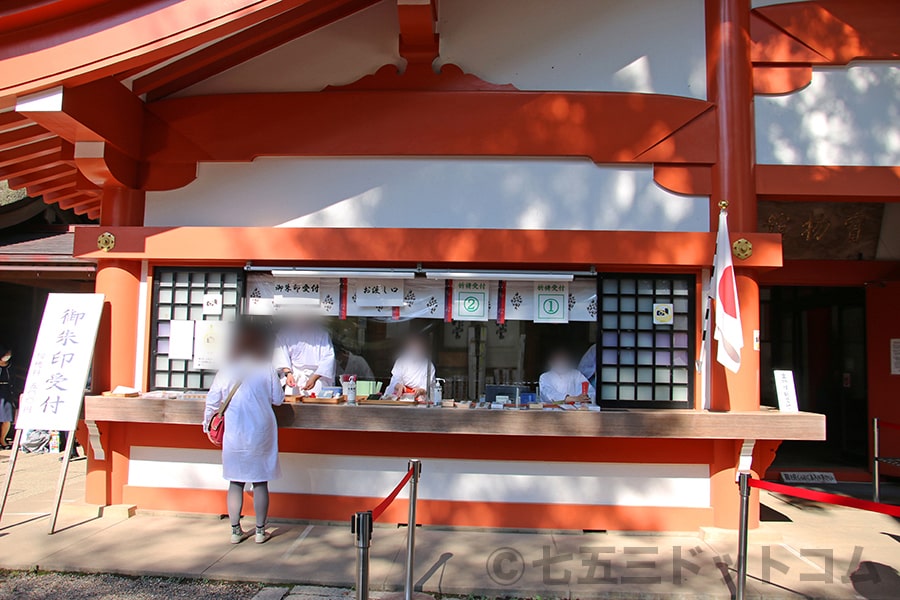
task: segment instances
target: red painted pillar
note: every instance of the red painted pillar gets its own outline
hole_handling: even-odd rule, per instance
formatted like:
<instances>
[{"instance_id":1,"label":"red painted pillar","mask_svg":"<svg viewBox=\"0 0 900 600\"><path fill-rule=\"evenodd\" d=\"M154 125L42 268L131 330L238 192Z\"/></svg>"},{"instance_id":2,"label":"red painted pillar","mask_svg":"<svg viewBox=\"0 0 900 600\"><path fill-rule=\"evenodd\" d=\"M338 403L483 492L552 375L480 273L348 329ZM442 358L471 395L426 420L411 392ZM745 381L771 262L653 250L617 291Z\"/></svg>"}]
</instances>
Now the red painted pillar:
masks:
<instances>
[{"instance_id":1,"label":"red painted pillar","mask_svg":"<svg viewBox=\"0 0 900 600\"><path fill-rule=\"evenodd\" d=\"M719 204L723 200L728 202L730 232L745 233L757 230L757 206L754 169L755 159L752 70L750 51L750 0L706 0L707 66L708 99L716 105L718 130L717 162L712 171L711 226L717 228ZM740 370L736 375L712 360L711 409L720 411L757 410L759 406L759 353L754 348L754 333L759 327L759 291L754 272L741 268L741 259L734 258L744 338ZM740 451L740 443L718 441L711 467L711 503L714 510L714 526L732 529L737 528L738 490L735 481L735 470ZM751 497L751 527L758 526L758 494Z\"/></svg>"},{"instance_id":2,"label":"red painted pillar","mask_svg":"<svg viewBox=\"0 0 900 600\"><path fill-rule=\"evenodd\" d=\"M897 301L900 296L900 281L875 282L866 287L866 325L868 408L869 464L870 468L873 447L871 419L877 417L883 422L900 424L900 375L891 374L891 340L900 339L900 323L896 317L897 311ZM900 456L900 436L888 429L884 429L881 433L879 447L882 456ZM900 476L900 468L882 465L881 471L884 475Z\"/></svg>"},{"instance_id":3,"label":"red painted pillar","mask_svg":"<svg viewBox=\"0 0 900 600\"><path fill-rule=\"evenodd\" d=\"M119 385L134 386L140 285L140 262L114 259L98 261L95 291L105 295L104 311L94 355L93 390L98 393ZM86 486L86 501L95 504L113 504L121 502L121 486L127 473L128 447L123 445L123 439L116 430L117 424L107 423L101 427L101 441L106 452L106 461L96 461L89 450ZM102 226L139 226L143 224L144 201L145 195L143 191L109 187L103 190L99 236L103 231Z\"/></svg>"},{"instance_id":4,"label":"red painted pillar","mask_svg":"<svg viewBox=\"0 0 900 600\"><path fill-rule=\"evenodd\" d=\"M754 170L755 158L752 73L750 53L750 0L706 0L707 39L707 82L709 99L716 104L718 128L718 157L712 173L713 187L711 213L712 226L717 227L719 201L728 201L729 227L731 232L754 232L757 228L757 205ZM714 410L756 410L759 406L759 353L753 348L754 333L759 327L759 291L754 272L741 268L741 259L734 258L738 291L744 335L741 370L736 375L713 362L712 406Z\"/></svg>"}]
</instances>

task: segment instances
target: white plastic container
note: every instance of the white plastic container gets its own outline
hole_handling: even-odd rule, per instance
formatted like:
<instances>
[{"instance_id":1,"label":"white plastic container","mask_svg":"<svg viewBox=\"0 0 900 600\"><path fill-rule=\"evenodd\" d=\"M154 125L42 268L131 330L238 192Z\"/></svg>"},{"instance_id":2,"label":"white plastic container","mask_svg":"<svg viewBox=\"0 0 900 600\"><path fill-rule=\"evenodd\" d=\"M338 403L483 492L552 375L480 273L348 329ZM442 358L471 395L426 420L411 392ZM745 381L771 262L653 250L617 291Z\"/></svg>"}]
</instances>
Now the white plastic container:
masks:
<instances>
[{"instance_id":1,"label":"white plastic container","mask_svg":"<svg viewBox=\"0 0 900 600\"><path fill-rule=\"evenodd\" d=\"M357 375L341 375L341 383L342 391L346 399L348 405L357 405Z\"/></svg>"}]
</instances>

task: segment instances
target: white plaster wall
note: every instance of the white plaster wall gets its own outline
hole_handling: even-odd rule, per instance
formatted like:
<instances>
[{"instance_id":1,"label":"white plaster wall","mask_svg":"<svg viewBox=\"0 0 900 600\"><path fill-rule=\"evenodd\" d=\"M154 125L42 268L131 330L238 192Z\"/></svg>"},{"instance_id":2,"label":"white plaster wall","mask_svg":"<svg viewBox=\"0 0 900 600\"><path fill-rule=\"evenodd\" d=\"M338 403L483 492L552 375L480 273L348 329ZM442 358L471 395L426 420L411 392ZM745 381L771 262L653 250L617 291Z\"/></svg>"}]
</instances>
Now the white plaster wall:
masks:
<instances>
[{"instance_id":1,"label":"white plaster wall","mask_svg":"<svg viewBox=\"0 0 900 600\"><path fill-rule=\"evenodd\" d=\"M396 3L385 0L252 59L186 89L175 96L185 96L225 93L299 91L318 91L329 85L341 85L353 82L387 64L401 64L397 42L399 34Z\"/></svg>"},{"instance_id":2,"label":"white plaster wall","mask_svg":"<svg viewBox=\"0 0 900 600\"><path fill-rule=\"evenodd\" d=\"M268 158L249 163L201 163L197 181L175 191L147 193L145 220L146 226L225 226L475 228L677 231L707 231L709 222L707 198L674 195L654 183L650 166L598 166L588 160L372 158Z\"/></svg>"},{"instance_id":3,"label":"white plaster wall","mask_svg":"<svg viewBox=\"0 0 900 600\"><path fill-rule=\"evenodd\" d=\"M704 464L646 464L427 459L427 475L419 484L419 499L428 500L629 506L707 508L710 504L709 466ZM284 477L269 484L272 492L364 497L385 497L403 476L407 459L395 458L281 453L279 458ZM129 486L187 489L224 489L221 464L221 451L131 446L128 472ZM398 497L409 497L406 487Z\"/></svg>"},{"instance_id":4,"label":"white plaster wall","mask_svg":"<svg viewBox=\"0 0 900 600\"><path fill-rule=\"evenodd\" d=\"M439 24L442 62L452 62L490 82L511 83L524 90L622 91L670 94L705 98L705 41L703 0L565 0L564 8L546 0L447 0L440 3ZM182 91L179 95L190 95L260 91L317 91L326 86L350 83L386 64L404 65L398 53L398 30L396 2L387 0L291 42Z\"/></svg>"},{"instance_id":5,"label":"white plaster wall","mask_svg":"<svg viewBox=\"0 0 900 600\"><path fill-rule=\"evenodd\" d=\"M860 63L845 67L815 68L811 84L797 92L781 96L757 96L755 100L757 160L762 164L892 166L900 165L900 62Z\"/></svg>"},{"instance_id":6,"label":"white plaster wall","mask_svg":"<svg viewBox=\"0 0 900 600\"><path fill-rule=\"evenodd\" d=\"M706 98L704 0L567 0L563 3L540 0L449 0L440 3L441 60L460 65L465 70L495 83L512 83L521 89L538 90L623 91L667 94Z\"/></svg>"}]
</instances>

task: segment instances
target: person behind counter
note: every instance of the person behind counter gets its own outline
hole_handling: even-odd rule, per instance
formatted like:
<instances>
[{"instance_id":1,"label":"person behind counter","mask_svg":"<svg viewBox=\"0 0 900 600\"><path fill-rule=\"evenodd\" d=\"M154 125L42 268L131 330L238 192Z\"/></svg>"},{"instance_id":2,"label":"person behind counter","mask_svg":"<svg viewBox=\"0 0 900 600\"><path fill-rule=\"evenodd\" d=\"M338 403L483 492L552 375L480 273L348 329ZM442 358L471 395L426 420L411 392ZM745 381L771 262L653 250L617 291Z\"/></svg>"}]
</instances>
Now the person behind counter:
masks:
<instances>
[{"instance_id":1,"label":"person behind counter","mask_svg":"<svg viewBox=\"0 0 900 600\"><path fill-rule=\"evenodd\" d=\"M341 382L340 375L355 375L358 380L373 380L375 375L367 362L362 356L354 354L346 347L339 343L335 343L335 360L336 368L334 382Z\"/></svg>"},{"instance_id":2,"label":"person behind counter","mask_svg":"<svg viewBox=\"0 0 900 600\"><path fill-rule=\"evenodd\" d=\"M335 369L335 353L328 331L311 319L297 319L277 335L273 362L276 370L282 375L288 393L294 395L306 395L321 392L323 387L332 386Z\"/></svg>"},{"instance_id":3,"label":"person behind counter","mask_svg":"<svg viewBox=\"0 0 900 600\"><path fill-rule=\"evenodd\" d=\"M573 359L566 349L557 349L552 352L548 360L549 370L540 376L539 381L541 401L545 403L562 402L593 402L595 394L594 389L582 373L575 368ZM582 392L587 385L587 393Z\"/></svg>"},{"instance_id":4,"label":"person behind counter","mask_svg":"<svg viewBox=\"0 0 900 600\"><path fill-rule=\"evenodd\" d=\"M267 330L256 325L242 323L238 327L226 365L217 373L207 395L203 429L208 433L209 421L231 394L231 400L225 411L226 425L222 442L223 477L230 482L227 494L227 508L231 526L231 544L238 544L247 537L240 524L245 483L253 482L253 502L256 522L255 543L264 543L269 537L266 531L269 502L268 482L281 477L278 455L278 430L273 407L283 403L284 392L278 377L271 364L272 348L271 337Z\"/></svg>"},{"instance_id":5,"label":"person behind counter","mask_svg":"<svg viewBox=\"0 0 900 600\"><path fill-rule=\"evenodd\" d=\"M429 338L424 334L420 333L411 335L406 341L400 356L396 359L392 372L392 378L386 390L386 396L414 396L417 401L425 400L429 389L433 388L435 381L435 368L429 357Z\"/></svg>"}]
</instances>

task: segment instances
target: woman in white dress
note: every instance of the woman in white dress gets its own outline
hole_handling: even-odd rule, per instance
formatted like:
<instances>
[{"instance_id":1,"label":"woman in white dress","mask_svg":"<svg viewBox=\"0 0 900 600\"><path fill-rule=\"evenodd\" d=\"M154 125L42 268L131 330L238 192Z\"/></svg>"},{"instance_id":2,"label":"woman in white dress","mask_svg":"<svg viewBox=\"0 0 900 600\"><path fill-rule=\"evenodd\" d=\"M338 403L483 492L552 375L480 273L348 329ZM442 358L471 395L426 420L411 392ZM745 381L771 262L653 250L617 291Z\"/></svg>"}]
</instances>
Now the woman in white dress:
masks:
<instances>
[{"instance_id":1,"label":"woman in white dress","mask_svg":"<svg viewBox=\"0 0 900 600\"><path fill-rule=\"evenodd\" d=\"M269 538L266 529L269 501L268 482L281 476L278 458L278 430L273 407L283 403L284 393L278 377L271 363L272 349L271 338L267 331L257 326L242 324L235 335L233 347L228 364L218 372L207 395L204 422L204 432L208 429L209 421L226 400L231 390L238 386L225 412L225 430L222 443L223 477L230 482L227 497L228 512L232 529L231 543L239 543L246 537L240 525L245 483L253 483L253 499L256 522L255 541L262 544Z\"/></svg>"}]
</instances>

